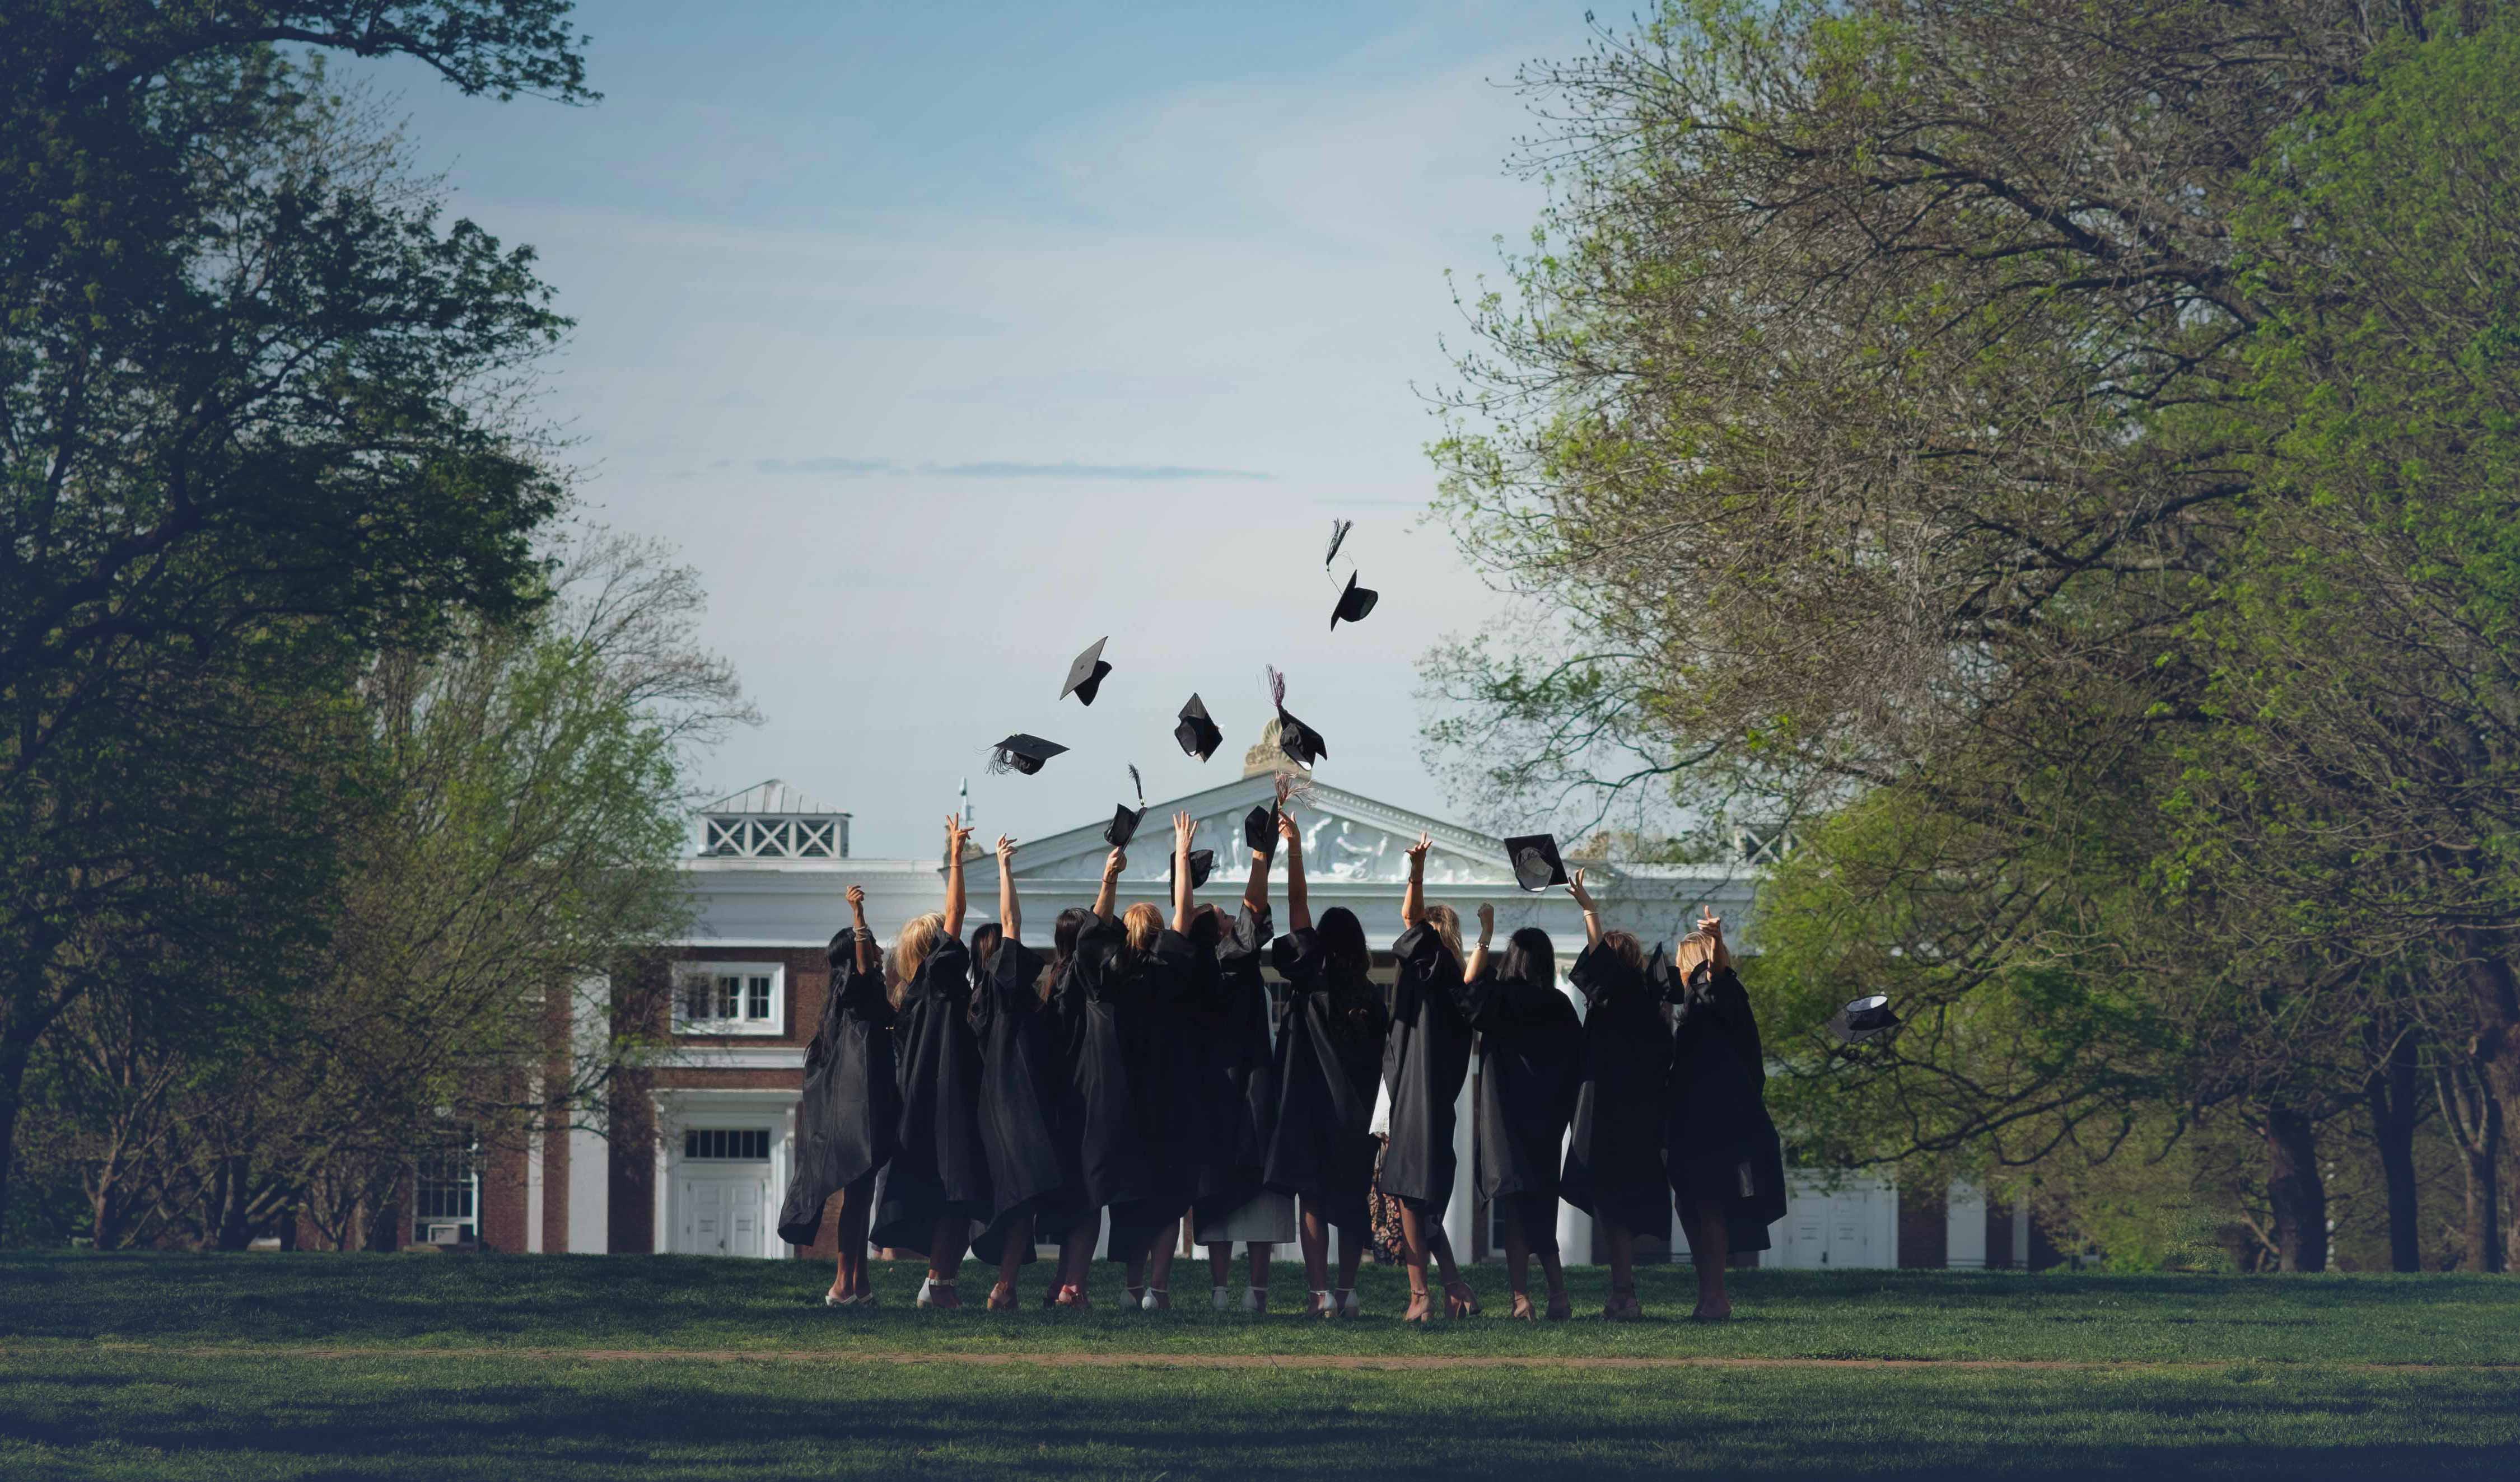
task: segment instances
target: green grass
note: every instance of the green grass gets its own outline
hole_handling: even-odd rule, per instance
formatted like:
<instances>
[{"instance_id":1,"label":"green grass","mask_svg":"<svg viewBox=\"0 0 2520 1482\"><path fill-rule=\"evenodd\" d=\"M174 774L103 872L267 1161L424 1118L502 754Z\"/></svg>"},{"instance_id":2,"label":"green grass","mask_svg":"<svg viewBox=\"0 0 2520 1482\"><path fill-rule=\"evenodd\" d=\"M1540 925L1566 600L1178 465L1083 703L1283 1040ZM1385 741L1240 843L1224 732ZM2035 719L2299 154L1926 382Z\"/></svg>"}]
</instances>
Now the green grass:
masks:
<instances>
[{"instance_id":1,"label":"green grass","mask_svg":"<svg viewBox=\"0 0 2520 1482\"><path fill-rule=\"evenodd\" d=\"M1647 1272L1644 1296L1660 1322L1522 1326L1491 1317L1420 1332L1400 1327L1397 1274L1369 1272L1366 1321L1336 1324L1209 1313L1202 1266L1172 1314L921 1314L909 1307L917 1270L878 1267L887 1307L856 1316L818 1306L824 1273L804 1265L636 1257L0 1256L0 1479L302 1478L765 1479L838 1476L1095 1477L1715 1475L1866 1477L2520 1476L2520 1280L2445 1278L2227 1279L1880 1272L1740 1274L1735 1325L1687 1325L1687 1272ZM1888 1358L2063 1363L2070 1368L1324 1368L1307 1360L1339 1356ZM1278 1357L1270 1367L1166 1367L1204 1354ZM594 1361L568 1350L761 1355ZM1601 1274L1576 1273L1577 1301L1598 1308ZM1502 1274L1482 1268L1475 1280L1502 1311Z\"/></svg>"},{"instance_id":2,"label":"green grass","mask_svg":"<svg viewBox=\"0 0 2520 1482\"><path fill-rule=\"evenodd\" d=\"M1641 1282L1651 1321L1632 1325L1508 1324L1501 1271L1474 1271L1489 1316L1421 1332L1394 1322L1406 1295L1397 1272L1367 1270L1365 1321L1330 1325L1296 1317L1301 1276L1281 1266L1280 1312L1260 1319L1209 1311L1204 1266L1177 1268L1179 1308L1160 1315L1119 1310L1116 1280L1096 1273L1104 1305L1086 1315L1039 1311L1039 1276L1027 1275L1021 1313L978 1312L986 1280L967 1267L968 1311L952 1315L915 1311L916 1264L875 1265L884 1305L871 1315L828 1311L819 1304L829 1271L801 1263L660 1257L281 1256L0 1256L0 1341L454 1347L650 1347L853 1352L1123 1352L1303 1355L1680 1356L2520 1365L2520 1280L2434 1276L2276 1279L1926 1272L1735 1272L1736 1322L1713 1327L1683 1322L1694 1292L1686 1268L1647 1268ZM1596 1268L1570 1274L1578 1313L1598 1312L1606 1278Z\"/></svg>"}]
</instances>

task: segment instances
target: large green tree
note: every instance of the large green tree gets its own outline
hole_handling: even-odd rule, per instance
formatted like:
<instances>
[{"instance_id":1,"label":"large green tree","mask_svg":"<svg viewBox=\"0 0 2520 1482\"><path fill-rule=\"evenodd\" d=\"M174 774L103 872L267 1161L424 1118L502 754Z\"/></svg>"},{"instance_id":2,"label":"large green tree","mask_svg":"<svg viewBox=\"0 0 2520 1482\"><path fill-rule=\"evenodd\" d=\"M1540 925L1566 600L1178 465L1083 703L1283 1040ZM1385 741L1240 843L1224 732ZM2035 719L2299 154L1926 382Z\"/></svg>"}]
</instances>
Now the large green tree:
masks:
<instances>
[{"instance_id":1,"label":"large green tree","mask_svg":"<svg viewBox=\"0 0 2520 1482\"><path fill-rule=\"evenodd\" d=\"M412 182L391 143L296 55L327 50L420 57L464 91L585 98L580 62L555 0L158 5L136 0L28 0L0 16L0 1215L4 1215L22 1078L36 1042L108 969L87 943L102 923L234 958L264 940L320 928L333 866L322 799L338 732L319 722L371 651L387 644L428 646L461 610L497 618L531 606L541 588L531 538L562 502L547 441L521 413L518 381L562 328L525 251L506 248Z\"/></svg>"}]
</instances>

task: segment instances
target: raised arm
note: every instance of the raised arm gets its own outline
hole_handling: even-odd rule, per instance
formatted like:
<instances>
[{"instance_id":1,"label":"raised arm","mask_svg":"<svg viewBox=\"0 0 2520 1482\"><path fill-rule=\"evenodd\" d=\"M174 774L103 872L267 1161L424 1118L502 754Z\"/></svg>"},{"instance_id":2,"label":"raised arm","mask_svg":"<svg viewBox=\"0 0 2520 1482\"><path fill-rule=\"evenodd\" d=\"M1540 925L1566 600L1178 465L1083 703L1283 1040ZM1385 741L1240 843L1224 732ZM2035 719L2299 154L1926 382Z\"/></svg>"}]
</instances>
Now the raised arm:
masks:
<instances>
[{"instance_id":1,"label":"raised arm","mask_svg":"<svg viewBox=\"0 0 2520 1482\"><path fill-rule=\"evenodd\" d=\"M1430 834L1422 831L1420 838L1406 849L1408 873L1401 912L1404 930L1418 927L1425 919L1422 880L1425 859L1431 844Z\"/></svg>"},{"instance_id":2,"label":"raised arm","mask_svg":"<svg viewBox=\"0 0 2520 1482\"><path fill-rule=\"evenodd\" d=\"M1009 942L1020 941L1020 907L1015 885L1012 874L1011 863L1017 841L1001 834L996 843L999 879L999 914L1004 939Z\"/></svg>"},{"instance_id":3,"label":"raised arm","mask_svg":"<svg viewBox=\"0 0 2520 1482\"><path fill-rule=\"evenodd\" d=\"M961 822L959 815L949 816L947 827L947 846L948 860L943 930L946 936L959 939L966 911L967 897L963 854L970 830Z\"/></svg>"},{"instance_id":4,"label":"raised arm","mask_svg":"<svg viewBox=\"0 0 2520 1482\"><path fill-rule=\"evenodd\" d=\"M1488 966L1490 954L1490 944L1494 927L1495 912L1492 904L1483 903L1478 907L1479 934L1464 970L1465 981L1474 982L1484 974Z\"/></svg>"},{"instance_id":5,"label":"raised arm","mask_svg":"<svg viewBox=\"0 0 2520 1482\"><path fill-rule=\"evenodd\" d=\"M1190 858L1197 825L1190 813L1185 811L1174 814L1173 884L1174 906L1172 930L1185 935L1189 932L1194 893Z\"/></svg>"},{"instance_id":6,"label":"raised arm","mask_svg":"<svg viewBox=\"0 0 2520 1482\"><path fill-rule=\"evenodd\" d=\"M1275 851L1252 848L1250 852L1250 868L1242 904L1243 909L1256 917L1268 910L1268 881Z\"/></svg>"},{"instance_id":7,"label":"raised arm","mask_svg":"<svg viewBox=\"0 0 2520 1482\"><path fill-rule=\"evenodd\" d=\"M854 933L853 948L856 970L862 973L873 972L876 966L874 943L864 911L865 893L861 885L853 884L847 888L846 899L852 914Z\"/></svg>"},{"instance_id":8,"label":"raised arm","mask_svg":"<svg viewBox=\"0 0 2520 1482\"><path fill-rule=\"evenodd\" d=\"M1289 905L1288 926L1291 931L1309 930L1313 924L1308 906L1300 833L1291 815L1282 811L1279 817L1279 831L1288 865L1286 891Z\"/></svg>"},{"instance_id":9,"label":"raised arm","mask_svg":"<svg viewBox=\"0 0 2520 1482\"><path fill-rule=\"evenodd\" d=\"M1092 909L1095 916L1108 920L1113 915L1117 880L1128 865L1125 851L1114 848L1106 858L1100 888Z\"/></svg>"},{"instance_id":10,"label":"raised arm","mask_svg":"<svg viewBox=\"0 0 2520 1482\"><path fill-rule=\"evenodd\" d=\"M1723 935L1723 921L1707 908L1702 907L1697 929L1708 941L1709 959L1716 972L1730 972L1732 967L1732 963Z\"/></svg>"},{"instance_id":11,"label":"raised arm","mask_svg":"<svg viewBox=\"0 0 2520 1482\"><path fill-rule=\"evenodd\" d=\"M1598 904L1585 888L1585 871L1579 867L1572 874L1569 884L1570 893L1582 911L1589 944L1599 943L1603 930L1598 915Z\"/></svg>"}]
</instances>

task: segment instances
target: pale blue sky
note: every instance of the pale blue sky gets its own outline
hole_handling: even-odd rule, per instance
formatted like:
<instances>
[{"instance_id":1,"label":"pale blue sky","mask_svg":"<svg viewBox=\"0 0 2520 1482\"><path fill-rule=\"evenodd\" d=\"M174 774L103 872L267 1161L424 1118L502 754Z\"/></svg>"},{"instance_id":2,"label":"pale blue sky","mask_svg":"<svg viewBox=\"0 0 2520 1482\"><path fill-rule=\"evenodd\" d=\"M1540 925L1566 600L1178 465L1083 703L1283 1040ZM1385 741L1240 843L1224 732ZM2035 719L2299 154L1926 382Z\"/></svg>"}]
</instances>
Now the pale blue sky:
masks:
<instances>
[{"instance_id":1,"label":"pale blue sky","mask_svg":"<svg viewBox=\"0 0 2520 1482\"><path fill-rule=\"evenodd\" d=\"M729 790L776 775L856 815L856 853L922 855L967 775L983 831L1037 836L1107 814L1135 761L1158 799L1228 780L1264 718L1262 665L1288 669L1291 707L1330 736L1325 782L1459 818L1420 761L1415 662L1440 636L1492 623L1502 608L1420 513L1432 490L1424 393L1447 380L1439 337L1461 337L1445 275L1495 274L1495 236L1523 240L1542 195L1503 166L1529 115L1508 84L1517 65L1583 45L1582 5L924 6L637 0L581 6L597 107L463 100L409 68L384 70L424 166L447 171L458 209L507 240L533 243L578 330L555 367L549 408L575 435L593 516L674 541L711 589L708 642L734 659L768 719L720 747L706 771ZM1358 520L1350 547L1384 603L1367 623L1331 634L1320 552L1333 515ZM1032 779L981 774L986 742L1025 729L1077 748ZM1053 699L1069 656L1106 632L1116 672L1092 711ZM1202 768L1171 741L1172 713L1195 688L1229 734L1228 749Z\"/></svg>"}]
</instances>

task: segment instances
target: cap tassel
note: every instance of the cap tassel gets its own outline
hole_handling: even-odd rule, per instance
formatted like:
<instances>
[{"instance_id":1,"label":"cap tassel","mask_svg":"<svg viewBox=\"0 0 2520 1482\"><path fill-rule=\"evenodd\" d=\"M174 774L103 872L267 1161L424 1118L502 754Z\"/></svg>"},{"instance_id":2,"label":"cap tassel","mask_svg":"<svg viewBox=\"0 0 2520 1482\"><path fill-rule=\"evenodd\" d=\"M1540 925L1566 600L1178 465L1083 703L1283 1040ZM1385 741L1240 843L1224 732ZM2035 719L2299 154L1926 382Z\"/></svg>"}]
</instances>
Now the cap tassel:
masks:
<instances>
[{"instance_id":1,"label":"cap tassel","mask_svg":"<svg viewBox=\"0 0 2520 1482\"><path fill-rule=\"evenodd\" d=\"M1352 520L1334 517L1332 534L1325 558L1325 568L1328 567L1335 559L1353 524Z\"/></svg>"}]
</instances>

